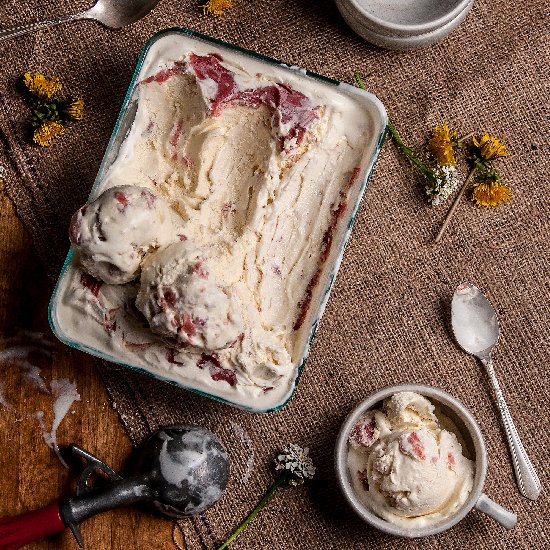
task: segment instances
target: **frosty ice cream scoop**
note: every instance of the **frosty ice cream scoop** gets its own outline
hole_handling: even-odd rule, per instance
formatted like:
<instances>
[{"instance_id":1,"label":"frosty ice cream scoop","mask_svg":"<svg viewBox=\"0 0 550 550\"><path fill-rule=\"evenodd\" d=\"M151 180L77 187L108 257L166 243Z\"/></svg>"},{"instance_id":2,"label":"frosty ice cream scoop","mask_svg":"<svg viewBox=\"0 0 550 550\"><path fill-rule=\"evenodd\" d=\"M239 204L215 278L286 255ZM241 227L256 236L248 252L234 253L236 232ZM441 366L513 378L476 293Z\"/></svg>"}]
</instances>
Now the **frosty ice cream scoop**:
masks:
<instances>
[{"instance_id":1,"label":"frosty ice cream scoop","mask_svg":"<svg viewBox=\"0 0 550 550\"><path fill-rule=\"evenodd\" d=\"M243 322L236 298L230 289L219 285L209 269L207 251L196 247L188 242L177 242L150 255L144 262L141 277L141 285L136 300L136 305L148 320L152 331L171 340L179 347L191 346L200 350L213 351L225 348L238 339L243 330Z\"/></svg>"},{"instance_id":2,"label":"frosty ice cream scoop","mask_svg":"<svg viewBox=\"0 0 550 550\"><path fill-rule=\"evenodd\" d=\"M517 517L498 505L482 494L487 465L485 446L479 428L470 414L455 398L435 388L413 384L390 387L380 390L364 401L348 416L341 429L336 446L336 470L339 483L349 503L363 519L381 530L398 536L413 537L427 536L444 531L462 519L474 506L490 515L507 528L514 527Z\"/></svg>"},{"instance_id":3,"label":"frosty ice cream scoop","mask_svg":"<svg viewBox=\"0 0 550 550\"><path fill-rule=\"evenodd\" d=\"M229 460L224 446L214 434L199 426L191 425L168 426L158 431L147 440L138 453L132 476L123 478L94 456L73 444L69 448L73 454L86 460L86 466L77 486L77 495L54 503L44 508L14 517L0 518L0 548L14 550L31 542L58 532L70 527L82 548L83 543L79 528L81 522L94 515L112 509L137 503L148 503L164 514L173 517L181 517L199 514L214 504L222 495L227 485L229 476ZM98 470L107 475L111 481L103 487L90 488L88 483L93 474Z\"/></svg>"},{"instance_id":4,"label":"frosty ice cream scoop","mask_svg":"<svg viewBox=\"0 0 550 550\"><path fill-rule=\"evenodd\" d=\"M95 200L76 211L72 218L69 232L71 241L78 248L80 255L80 263L89 274L109 284L121 284L131 281L138 275L141 262L146 253L158 247L166 245L178 240L178 219L164 199L149 189L142 187L130 185L114 187L106 190Z\"/></svg>"}]
</instances>

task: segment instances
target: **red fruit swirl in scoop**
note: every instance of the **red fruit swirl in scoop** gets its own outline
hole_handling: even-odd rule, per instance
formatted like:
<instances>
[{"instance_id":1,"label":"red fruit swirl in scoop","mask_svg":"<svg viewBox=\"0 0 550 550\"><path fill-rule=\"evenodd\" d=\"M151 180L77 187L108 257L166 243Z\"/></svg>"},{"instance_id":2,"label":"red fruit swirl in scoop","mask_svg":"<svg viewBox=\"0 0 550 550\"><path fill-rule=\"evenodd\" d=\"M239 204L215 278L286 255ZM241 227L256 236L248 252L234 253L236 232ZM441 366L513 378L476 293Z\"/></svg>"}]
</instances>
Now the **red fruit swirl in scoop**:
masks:
<instances>
[{"instance_id":1,"label":"red fruit swirl in scoop","mask_svg":"<svg viewBox=\"0 0 550 550\"><path fill-rule=\"evenodd\" d=\"M359 446L367 448L371 446L377 439L375 435L376 427L376 421L374 417L368 417L368 416L360 419L354 426L349 436L349 441Z\"/></svg>"},{"instance_id":2,"label":"red fruit swirl in scoop","mask_svg":"<svg viewBox=\"0 0 550 550\"><path fill-rule=\"evenodd\" d=\"M237 382L236 374L233 370L222 367L217 354L213 353L214 354L202 354L196 365L202 369L208 367L211 378L215 381L225 381L232 386L235 386Z\"/></svg>"}]
</instances>

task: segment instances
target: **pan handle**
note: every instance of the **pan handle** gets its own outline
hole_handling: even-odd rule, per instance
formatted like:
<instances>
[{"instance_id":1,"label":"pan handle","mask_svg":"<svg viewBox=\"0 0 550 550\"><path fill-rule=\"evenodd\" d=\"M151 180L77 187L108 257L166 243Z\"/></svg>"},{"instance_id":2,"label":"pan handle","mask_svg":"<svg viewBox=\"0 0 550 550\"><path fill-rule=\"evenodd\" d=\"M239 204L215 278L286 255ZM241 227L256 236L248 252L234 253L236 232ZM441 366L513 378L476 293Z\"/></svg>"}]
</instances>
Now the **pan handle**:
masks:
<instances>
[{"instance_id":1,"label":"pan handle","mask_svg":"<svg viewBox=\"0 0 550 550\"><path fill-rule=\"evenodd\" d=\"M59 502L54 502L46 507L16 516L0 518L0 550L16 550L34 541L62 531L64 530L66 526L61 517L60 513Z\"/></svg>"}]
</instances>

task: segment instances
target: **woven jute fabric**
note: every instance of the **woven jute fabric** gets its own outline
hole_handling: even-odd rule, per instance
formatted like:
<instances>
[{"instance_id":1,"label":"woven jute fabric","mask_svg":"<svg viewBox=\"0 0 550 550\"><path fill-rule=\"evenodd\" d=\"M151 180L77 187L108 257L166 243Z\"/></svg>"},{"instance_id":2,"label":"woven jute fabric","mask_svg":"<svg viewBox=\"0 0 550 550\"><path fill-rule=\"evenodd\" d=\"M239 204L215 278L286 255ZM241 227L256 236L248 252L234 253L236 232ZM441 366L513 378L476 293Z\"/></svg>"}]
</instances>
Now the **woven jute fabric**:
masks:
<instances>
[{"instance_id":1,"label":"woven jute fabric","mask_svg":"<svg viewBox=\"0 0 550 550\"><path fill-rule=\"evenodd\" d=\"M237 549L289 548L541 548L548 543L548 365L550 313L549 232L550 114L550 9L546 0L515 4L501 0L477 0L465 22L444 41L427 49L399 54L371 47L347 28L331 0L234 0L234 7L219 18L204 16L195 1L163 0L147 18L123 30L110 31L92 22L76 22L1 44L0 74L0 162L5 168L6 186L50 276L57 275L68 248L67 229L71 213L87 199L141 48L153 31L179 25L349 83L360 70L369 89L381 99L405 141L419 145L436 123L446 120L463 134L487 130L506 143L510 157L499 162L500 171L513 188L513 201L493 209L479 209L464 198L441 244L432 243L448 207L428 207L419 186L391 142L382 150L309 359L294 398L281 411L268 414L249 414L117 367L98 364L121 419L135 445L162 424L197 423L214 431L225 442L232 459L231 483L223 499L203 516L181 523L189 548L211 548L226 537L259 499L273 478L271 462L278 450L291 441L309 447L317 469L314 481L300 489L282 490L233 546ZM509 532L476 510L448 532L419 542L393 538L371 529L352 513L339 491L333 470L333 449L339 426L352 407L379 387L401 382L427 383L442 388L461 400L479 421L487 444L489 467L485 493L518 514L518 526ZM463 281L473 282L487 294L498 311L502 333L494 361L515 422L544 485L542 497L534 503L519 495L503 430L483 368L457 348L449 330L449 301L454 288ZM86 101L86 116L50 148L39 149L26 139L28 108L16 90L16 80L25 70L60 76L68 92L80 92ZM0 5L2 26L86 9L86 0L48 2L7 0ZM250 475L246 474L252 452L255 463Z\"/></svg>"}]
</instances>

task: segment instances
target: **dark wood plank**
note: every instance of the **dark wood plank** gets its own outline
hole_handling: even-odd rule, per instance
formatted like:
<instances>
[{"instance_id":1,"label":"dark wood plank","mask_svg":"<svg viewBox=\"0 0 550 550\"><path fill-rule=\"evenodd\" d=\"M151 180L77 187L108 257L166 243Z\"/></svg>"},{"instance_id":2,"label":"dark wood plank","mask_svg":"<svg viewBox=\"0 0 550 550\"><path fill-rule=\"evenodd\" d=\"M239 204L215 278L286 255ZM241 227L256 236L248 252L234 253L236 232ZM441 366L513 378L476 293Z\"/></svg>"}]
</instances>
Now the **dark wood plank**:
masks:
<instances>
[{"instance_id":1,"label":"dark wood plank","mask_svg":"<svg viewBox=\"0 0 550 550\"><path fill-rule=\"evenodd\" d=\"M108 396L91 357L71 349L57 341L49 329L47 321L47 305L53 285L43 274L32 247L31 239L22 226L10 201L0 192L0 315L0 351L6 347L5 339L24 330L43 333L45 339L53 344L52 360L39 360L44 380L67 378L75 380L82 401L75 402L58 429L57 438L60 446L74 442L95 454L114 468L120 470L133 450L116 413L109 404ZM52 416L51 396L42 394L33 386L22 383L19 367L1 362L0 379L13 409L0 408L0 517L14 515L45 506L60 497L72 494L77 471L68 471L44 442L38 421L30 415L43 409L46 422L51 426ZM117 549L139 548L144 550L175 547L172 541L172 521L136 510L125 509L102 514L85 522L82 531L87 549ZM34 550L77 549L78 545L67 529L62 535L31 544L27 548Z\"/></svg>"}]
</instances>

